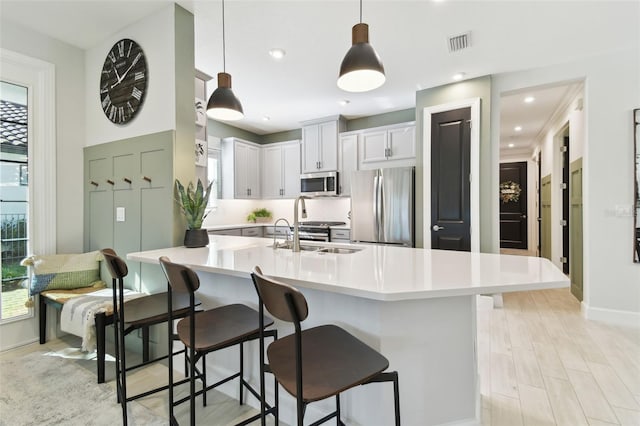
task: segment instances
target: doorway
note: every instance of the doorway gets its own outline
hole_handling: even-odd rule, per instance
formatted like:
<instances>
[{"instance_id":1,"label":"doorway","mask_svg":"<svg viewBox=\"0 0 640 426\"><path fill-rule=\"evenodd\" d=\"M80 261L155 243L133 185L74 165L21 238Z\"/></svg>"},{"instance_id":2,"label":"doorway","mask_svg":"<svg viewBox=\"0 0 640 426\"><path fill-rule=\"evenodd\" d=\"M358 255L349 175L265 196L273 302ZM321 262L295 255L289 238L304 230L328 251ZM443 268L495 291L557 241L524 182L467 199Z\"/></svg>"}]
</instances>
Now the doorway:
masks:
<instances>
[{"instance_id":1,"label":"doorway","mask_svg":"<svg viewBox=\"0 0 640 426\"><path fill-rule=\"evenodd\" d=\"M460 170L460 173L467 173L466 179L462 175L457 179L461 186L464 180L468 183L468 201L458 201L458 205L462 206L466 202L466 207L461 208L460 211L468 210L469 251L474 252L480 252L480 196L479 175L480 165L479 161L480 133L480 98L472 98L424 108L423 113L423 164L432 165L432 146L433 142L432 125L435 115L441 113L456 110L467 109L470 113L470 121L465 123L469 134L468 155L468 172ZM433 231L433 225L444 226L433 223L435 216L432 216L432 202L433 196L432 174L427 167L423 177L423 248L432 248L432 234L443 230ZM458 131L464 131L464 126L459 122ZM457 197L463 196L460 192Z\"/></svg>"},{"instance_id":2,"label":"doorway","mask_svg":"<svg viewBox=\"0 0 640 426\"><path fill-rule=\"evenodd\" d=\"M507 248L528 250L528 237L527 168L527 162L500 163L500 248Z\"/></svg>"}]
</instances>

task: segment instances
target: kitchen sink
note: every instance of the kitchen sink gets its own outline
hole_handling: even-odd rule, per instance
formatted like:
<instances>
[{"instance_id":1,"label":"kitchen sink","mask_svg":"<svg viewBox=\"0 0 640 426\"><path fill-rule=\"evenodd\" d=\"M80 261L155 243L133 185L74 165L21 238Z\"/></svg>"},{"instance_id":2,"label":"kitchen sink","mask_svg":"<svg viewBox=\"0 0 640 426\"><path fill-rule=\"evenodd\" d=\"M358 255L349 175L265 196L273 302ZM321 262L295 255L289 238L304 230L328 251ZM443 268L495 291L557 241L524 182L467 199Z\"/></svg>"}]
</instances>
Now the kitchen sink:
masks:
<instances>
[{"instance_id":1,"label":"kitchen sink","mask_svg":"<svg viewBox=\"0 0 640 426\"><path fill-rule=\"evenodd\" d=\"M324 247L317 251L322 254L326 253L339 254L350 254L361 251L362 249L351 248L335 247Z\"/></svg>"},{"instance_id":2,"label":"kitchen sink","mask_svg":"<svg viewBox=\"0 0 640 426\"><path fill-rule=\"evenodd\" d=\"M275 244L275 248L273 244L268 246L269 248L286 249L290 250L293 248L293 244L290 240L285 242L277 243ZM317 251L324 247L312 245L305 245L301 244L300 246L300 250L303 251Z\"/></svg>"}]
</instances>

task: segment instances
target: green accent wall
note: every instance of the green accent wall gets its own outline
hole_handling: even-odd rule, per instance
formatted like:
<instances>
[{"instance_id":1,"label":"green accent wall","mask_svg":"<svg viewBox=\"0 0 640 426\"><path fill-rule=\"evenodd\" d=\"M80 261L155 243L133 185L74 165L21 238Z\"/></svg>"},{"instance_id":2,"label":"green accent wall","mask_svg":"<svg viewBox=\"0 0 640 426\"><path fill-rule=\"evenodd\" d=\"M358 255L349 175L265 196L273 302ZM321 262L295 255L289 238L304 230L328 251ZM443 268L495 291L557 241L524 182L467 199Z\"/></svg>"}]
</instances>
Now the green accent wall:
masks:
<instances>
[{"instance_id":1,"label":"green accent wall","mask_svg":"<svg viewBox=\"0 0 640 426\"><path fill-rule=\"evenodd\" d=\"M208 119L207 124L207 132L208 136L212 136L220 138L234 137L257 143L262 143L263 137L254 133L227 124L213 119Z\"/></svg>"},{"instance_id":2,"label":"green accent wall","mask_svg":"<svg viewBox=\"0 0 640 426\"><path fill-rule=\"evenodd\" d=\"M364 117L354 119L346 121L346 131L353 131L389 125L414 121L416 118L416 108L411 108L409 109L395 111Z\"/></svg>"},{"instance_id":3,"label":"green accent wall","mask_svg":"<svg viewBox=\"0 0 640 426\"><path fill-rule=\"evenodd\" d=\"M492 162L491 137L490 125L491 121L491 77L487 76L478 78L428 89L416 92L416 153L417 157L415 202L416 206L416 247L423 247L423 179L424 173L429 171L423 165L423 112L424 108L430 107L473 98L480 98L480 118L481 122L479 155L480 169L480 252L493 252L497 250L498 244L495 220L498 216L498 201L493 197L492 186L493 176L497 179L498 165Z\"/></svg>"},{"instance_id":4,"label":"green accent wall","mask_svg":"<svg viewBox=\"0 0 640 426\"><path fill-rule=\"evenodd\" d=\"M302 140L302 128L297 128L299 129L294 129L266 135L262 135L262 143L267 144L287 141L296 140Z\"/></svg>"}]
</instances>

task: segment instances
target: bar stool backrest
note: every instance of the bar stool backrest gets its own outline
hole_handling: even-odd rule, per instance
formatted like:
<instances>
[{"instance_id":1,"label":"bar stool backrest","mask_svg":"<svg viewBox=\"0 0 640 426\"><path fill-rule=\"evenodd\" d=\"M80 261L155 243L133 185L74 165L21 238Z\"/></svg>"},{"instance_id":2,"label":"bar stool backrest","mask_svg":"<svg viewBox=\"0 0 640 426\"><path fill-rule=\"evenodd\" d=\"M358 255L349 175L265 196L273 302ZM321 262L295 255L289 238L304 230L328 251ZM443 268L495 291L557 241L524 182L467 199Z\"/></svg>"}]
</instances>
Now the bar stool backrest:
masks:
<instances>
[{"instance_id":1,"label":"bar stool backrest","mask_svg":"<svg viewBox=\"0 0 640 426\"><path fill-rule=\"evenodd\" d=\"M256 289L267 311L282 321L298 323L305 320L308 315L308 307L307 302L303 294L295 288L289 285L264 276L260 268L256 266L252 275L255 283Z\"/></svg>"},{"instance_id":2,"label":"bar stool backrest","mask_svg":"<svg viewBox=\"0 0 640 426\"><path fill-rule=\"evenodd\" d=\"M198 290L200 283L198 276L193 270L183 265L171 262L169 258L165 256L159 258L161 266L166 276L172 291L179 293L193 293Z\"/></svg>"},{"instance_id":3,"label":"bar stool backrest","mask_svg":"<svg viewBox=\"0 0 640 426\"><path fill-rule=\"evenodd\" d=\"M101 253L104 257L109 271L113 279L121 279L128 275L128 268L125 262L117 255L113 249L109 248L101 249Z\"/></svg>"}]
</instances>

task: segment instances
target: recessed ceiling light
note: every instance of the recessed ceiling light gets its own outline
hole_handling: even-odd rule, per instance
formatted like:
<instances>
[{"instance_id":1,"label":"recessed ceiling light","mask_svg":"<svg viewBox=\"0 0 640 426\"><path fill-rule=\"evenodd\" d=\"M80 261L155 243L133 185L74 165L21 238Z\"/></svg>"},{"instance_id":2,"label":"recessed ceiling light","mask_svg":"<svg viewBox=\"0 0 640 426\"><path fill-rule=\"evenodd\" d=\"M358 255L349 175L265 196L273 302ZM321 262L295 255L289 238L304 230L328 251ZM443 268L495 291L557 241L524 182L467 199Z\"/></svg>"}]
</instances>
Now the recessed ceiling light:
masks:
<instances>
[{"instance_id":1,"label":"recessed ceiling light","mask_svg":"<svg viewBox=\"0 0 640 426\"><path fill-rule=\"evenodd\" d=\"M517 132L523 131L522 130L522 126L517 126L513 128L515 129L514 130Z\"/></svg>"},{"instance_id":2,"label":"recessed ceiling light","mask_svg":"<svg viewBox=\"0 0 640 426\"><path fill-rule=\"evenodd\" d=\"M460 72L453 75L452 78L454 81L458 81L462 80L465 76L466 74L464 72Z\"/></svg>"},{"instance_id":3,"label":"recessed ceiling light","mask_svg":"<svg viewBox=\"0 0 640 426\"><path fill-rule=\"evenodd\" d=\"M344 106L348 105L350 102L351 101L345 99L343 100L338 101L339 105Z\"/></svg>"},{"instance_id":4,"label":"recessed ceiling light","mask_svg":"<svg viewBox=\"0 0 640 426\"><path fill-rule=\"evenodd\" d=\"M509 148L513 148L515 146L514 143L509 143L508 146Z\"/></svg>"},{"instance_id":5,"label":"recessed ceiling light","mask_svg":"<svg viewBox=\"0 0 640 426\"><path fill-rule=\"evenodd\" d=\"M269 51L269 55L273 58L277 60L279 60L283 58L286 54L286 52L284 49L278 48L274 48L270 50Z\"/></svg>"},{"instance_id":6,"label":"recessed ceiling light","mask_svg":"<svg viewBox=\"0 0 640 426\"><path fill-rule=\"evenodd\" d=\"M270 117L266 115L265 114L262 118L263 121L269 121L270 119Z\"/></svg>"},{"instance_id":7,"label":"recessed ceiling light","mask_svg":"<svg viewBox=\"0 0 640 426\"><path fill-rule=\"evenodd\" d=\"M535 101L535 97L531 96L527 96L526 98L525 96L524 102L527 103L531 103Z\"/></svg>"}]
</instances>

